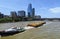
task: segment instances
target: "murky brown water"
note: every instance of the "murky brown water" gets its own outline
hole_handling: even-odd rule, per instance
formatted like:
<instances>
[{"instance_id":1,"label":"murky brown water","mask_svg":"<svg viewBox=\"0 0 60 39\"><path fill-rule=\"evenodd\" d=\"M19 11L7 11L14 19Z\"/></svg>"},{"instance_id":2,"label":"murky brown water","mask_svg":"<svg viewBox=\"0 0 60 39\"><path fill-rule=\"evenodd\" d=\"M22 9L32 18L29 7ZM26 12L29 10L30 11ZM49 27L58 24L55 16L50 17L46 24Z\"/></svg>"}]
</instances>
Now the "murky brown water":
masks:
<instances>
[{"instance_id":1,"label":"murky brown water","mask_svg":"<svg viewBox=\"0 0 60 39\"><path fill-rule=\"evenodd\" d=\"M42 26L38 28L31 29L27 30L24 32L20 33L10 36L4 37L0 37L0 39L60 39L60 22L47 22L47 24ZM12 23L8 23L0 24L0 30L8 29L9 28L13 26L23 26L23 27L27 25L29 23L34 22L34 21L30 21L32 22L22 22ZM35 22L39 22L40 21L36 21Z\"/></svg>"}]
</instances>

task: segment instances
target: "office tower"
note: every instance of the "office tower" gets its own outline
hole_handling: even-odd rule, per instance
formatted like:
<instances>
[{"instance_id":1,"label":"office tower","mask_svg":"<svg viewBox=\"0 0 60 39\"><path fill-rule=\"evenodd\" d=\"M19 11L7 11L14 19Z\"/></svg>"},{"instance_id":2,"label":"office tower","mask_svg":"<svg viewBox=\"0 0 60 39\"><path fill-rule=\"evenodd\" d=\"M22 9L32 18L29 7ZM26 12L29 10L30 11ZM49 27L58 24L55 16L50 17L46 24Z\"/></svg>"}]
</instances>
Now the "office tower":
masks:
<instances>
[{"instance_id":1,"label":"office tower","mask_svg":"<svg viewBox=\"0 0 60 39\"><path fill-rule=\"evenodd\" d=\"M13 18L17 18L17 13L15 11L11 11L11 17Z\"/></svg>"},{"instance_id":2,"label":"office tower","mask_svg":"<svg viewBox=\"0 0 60 39\"><path fill-rule=\"evenodd\" d=\"M32 4L29 4L28 7L28 11L27 9L28 15L28 17L32 17Z\"/></svg>"},{"instance_id":3,"label":"office tower","mask_svg":"<svg viewBox=\"0 0 60 39\"><path fill-rule=\"evenodd\" d=\"M26 14L24 10L20 11L18 11L18 16L21 17L25 17Z\"/></svg>"},{"instance_id":4,"label":"office tower","mask_svg":"<svg viewBox=\"0 0 60 39\"><path fill-rule=\"evenodd\" d=\"M28 13L28 17L31 17L29 11Z\"/></svg>"},{"instance_id":5,"label":"office tower","mask_svg":"<svg viewBox=\"0 0 60 39\"><path fill-rule=\"evenodd\" d=\"M35 8L33 8L32 11L32 16L34 19L35 13Z\"/></svg>"},{"instance_id":6,"label":"office tower","mask_svg":"<svg viewBox=\"0 0 60 39\"><path fill-rule=\"evenodd\" d=\"M0 18L3 18L4 16L5 15L0 12Z\"/></svg>"}]
</instances>

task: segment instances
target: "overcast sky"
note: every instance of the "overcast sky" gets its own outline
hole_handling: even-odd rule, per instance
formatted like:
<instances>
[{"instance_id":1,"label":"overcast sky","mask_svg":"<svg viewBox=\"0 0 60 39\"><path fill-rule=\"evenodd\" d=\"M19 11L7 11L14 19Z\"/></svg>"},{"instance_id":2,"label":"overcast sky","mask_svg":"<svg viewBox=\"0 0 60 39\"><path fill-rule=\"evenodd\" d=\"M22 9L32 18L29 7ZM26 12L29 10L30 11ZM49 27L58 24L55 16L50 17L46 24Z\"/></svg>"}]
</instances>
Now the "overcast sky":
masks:
<instances>
[{"instance_id":1,"label":"overcast sky","mask_svg":"<svg viewBox=\"0 0 60 39\"><path fill-rule=\"evenodd\" d=\"M28 4L31 3L33 8L35 8L35 11L36 15L39 15L43 18L47 18L45 17L50 18L60 18L60 0L0 0L0 12L1 12L6 15L9 15L10 13L10 11L16 11L16 12L20 10L25 10L27 15L27 12Z\"/></svg>"}]
</instances>

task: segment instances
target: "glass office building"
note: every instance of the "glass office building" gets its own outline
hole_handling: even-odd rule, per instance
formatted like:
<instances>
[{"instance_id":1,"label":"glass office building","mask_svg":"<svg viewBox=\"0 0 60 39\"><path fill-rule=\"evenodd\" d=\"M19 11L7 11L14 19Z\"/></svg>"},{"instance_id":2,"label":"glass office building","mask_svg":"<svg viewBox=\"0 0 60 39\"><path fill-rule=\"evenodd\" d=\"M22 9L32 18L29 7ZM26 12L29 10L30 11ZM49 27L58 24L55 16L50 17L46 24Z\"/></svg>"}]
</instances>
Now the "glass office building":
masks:
<instances>
[{"instance_id":1,"label":"glass office building","mask_svg":"<svg viewBox=\"0 0 60 39\"><path fill-rule=\"evenodd\" d=\"M28 11L27 9L28 13L28 17L32 17L32 4L29 4L28 7Z\"/></svg>"}]
</instances>

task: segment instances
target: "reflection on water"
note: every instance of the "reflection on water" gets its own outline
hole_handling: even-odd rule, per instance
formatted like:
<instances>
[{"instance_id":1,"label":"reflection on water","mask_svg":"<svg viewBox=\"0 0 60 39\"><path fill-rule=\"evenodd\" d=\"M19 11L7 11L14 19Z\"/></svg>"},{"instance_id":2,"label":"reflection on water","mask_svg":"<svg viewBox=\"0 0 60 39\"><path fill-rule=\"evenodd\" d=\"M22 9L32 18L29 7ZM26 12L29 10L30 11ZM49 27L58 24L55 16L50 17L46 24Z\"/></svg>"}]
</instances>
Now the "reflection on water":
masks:
<instances>
[{"instance_id":1,"label":"reflection on water","mask_svg":"<svg viewBox=\"0 0 60 39\"><path fill-rule=\"evenodd\" d=\"M0 37L0 39L60 39L60 22L46 22L48 23L44 25L39 28L30 29L22 33L19 33L12 36L2 37ZM23 27L27 25L27 23L31 23L30 22L18 22L16 23L12 23L0 24L1 27L0 28L2 30L9 28L13 26L22 26ZM34 22L38 22L40 21L36 21ZM21 24L23 23L23 25ZM5 26L5 27L4 28L4 26Z\"/></svg>"}]
</instances>

